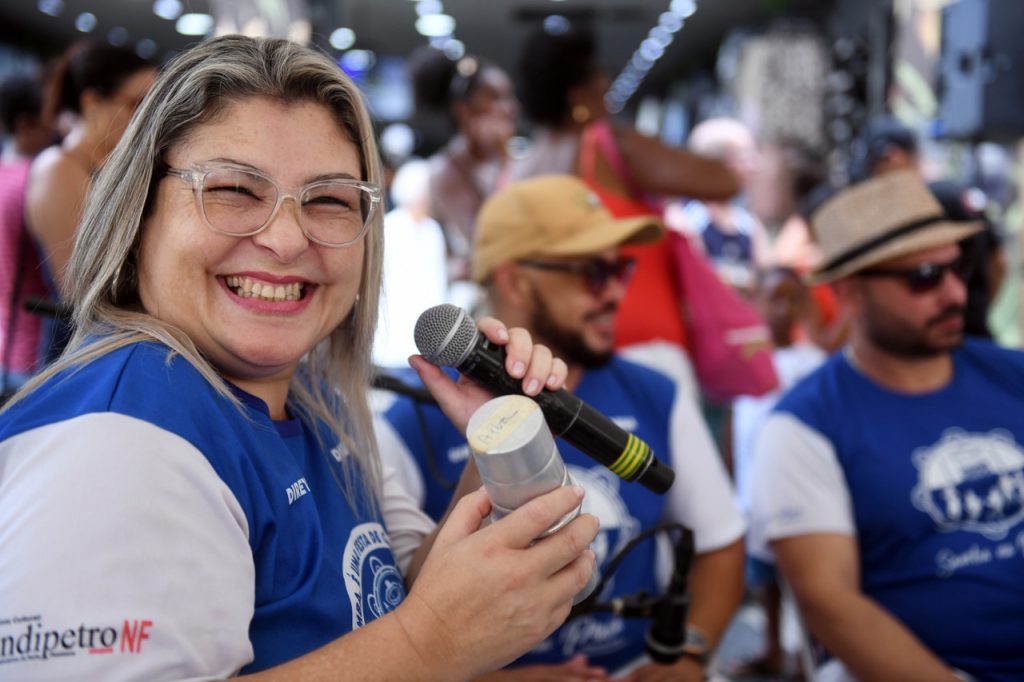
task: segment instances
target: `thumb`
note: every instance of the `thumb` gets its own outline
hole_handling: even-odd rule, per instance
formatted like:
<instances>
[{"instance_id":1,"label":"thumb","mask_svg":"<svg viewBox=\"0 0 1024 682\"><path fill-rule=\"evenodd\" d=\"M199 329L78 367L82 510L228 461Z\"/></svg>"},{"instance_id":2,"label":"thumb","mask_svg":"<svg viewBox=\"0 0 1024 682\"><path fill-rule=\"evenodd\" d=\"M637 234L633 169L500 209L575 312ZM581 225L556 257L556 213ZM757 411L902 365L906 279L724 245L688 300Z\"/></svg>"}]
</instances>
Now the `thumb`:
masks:
<instances>
[{"instance_id":1,"label":"thumb","mask_svg":"<svg viewBox=\"0 0 1024 682\"><path fill-rule=\"evenodd\" d=\"M491 511L491 502L486 492L482 486L473 492L465 495L454 505L437 534L433 547L437 549L448 547L478 530Z\"/></svg>"}]
</instances>

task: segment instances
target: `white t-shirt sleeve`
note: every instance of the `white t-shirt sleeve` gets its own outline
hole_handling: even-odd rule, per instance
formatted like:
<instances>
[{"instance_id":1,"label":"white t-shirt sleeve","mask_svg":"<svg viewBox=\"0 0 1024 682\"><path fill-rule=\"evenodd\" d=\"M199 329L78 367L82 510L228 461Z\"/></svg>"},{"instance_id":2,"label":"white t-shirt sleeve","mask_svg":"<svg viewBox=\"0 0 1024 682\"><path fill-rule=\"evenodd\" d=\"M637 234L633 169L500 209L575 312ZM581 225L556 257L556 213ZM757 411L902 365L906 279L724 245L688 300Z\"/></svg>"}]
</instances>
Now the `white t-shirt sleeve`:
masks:
<instances>
[{"instance_id":1,"label":"white t-shirt sleeve","mask_svg":"<svg viewBox=\"0 0 1024 682\"><path fill-rule=\"evenodd\" d=\"M736 503L731 483L719 453L698 404L698 391L696 379L688 358L678 346L664 342L652 342L628 347L622 353L627 359L652 368L672 379L676 386L676 393L670 416L669 435L671 452L668 462L675 470L675 482L668 492L666 518L681 523L693 531L696 551L702 553L722 548L741 538L745 530L745 522Z\"/></svg>"},{"instance_id":2,"label":"white t-shirt sleeve","mask_svg":"<svg viewBox=\"0 0 1024 682\"><path fill-rule=\"evenodd\" d=\"M82 679L101 680L207 680L231 676L254 658L247 632L254 608L254 570L245 515L236 498L200 451L178 436L136 418L99 412L38 428L0 442L0 675L22 680Z\"/></svg>"},{"instance_id":3,"label":"white t-shirt sleeve","mask_svg":"<svg viewBox=\"0 0 1024 682\"><path fill-rule=\"evenodd\" d=\"M845 479L831 443L821 434L790 414L777 412L769 416L759 434L755 448L751 481L751 553L758 557L771 558L769 543L776 539L814 533L835 533L855 535L851 503Z\"/></svg>"},{"instance_id":4,"label":"white t-shirt sleeve","mask_svg":"<svg viewBox=\"0 0 1024 682\"><path fill-rule=\"evenodd\" d=\"M382 465L383 492L382 497L382 510L385 526L387 528L396 562L404 575L413 555L420 545L424 537L434 529L435 523L421 510L425 493L424 484L415 461L399 436L385 418L377 417L374 423Z\"/></svg>"},{"instance_id":5,"label":"white t-shirt sleeve","mask_svg":"<svg viewBox=\"0 0 1024 682\"><path fill-rule=\"evenodd\" d=\"M690 528L693 532L696 552L702 553L720 549L740 539L746 530L746 523L737 505L729 477L705 420L687 387L679 385L671 413L670 424L671 464L676 472L675 482L669 491L666 510L668 517Z\"/></svg>"}]
</instances>

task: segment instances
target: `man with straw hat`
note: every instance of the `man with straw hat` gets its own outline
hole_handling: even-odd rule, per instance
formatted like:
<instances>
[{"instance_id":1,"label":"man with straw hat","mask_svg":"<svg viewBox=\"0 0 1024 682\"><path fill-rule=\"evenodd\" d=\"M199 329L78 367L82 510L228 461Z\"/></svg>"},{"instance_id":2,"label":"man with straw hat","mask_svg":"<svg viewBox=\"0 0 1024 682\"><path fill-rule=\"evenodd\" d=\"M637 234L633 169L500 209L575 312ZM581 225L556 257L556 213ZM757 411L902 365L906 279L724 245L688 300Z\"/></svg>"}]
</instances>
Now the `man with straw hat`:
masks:
<instances>
[{"instance_id":1,"label":"man with straw hat","mask_svg":"<svg viewBox=\"0 0 1024 682\"><path fill-rule=\"evenodd\" d=\"M485 286L494 314L526 328L535 341L544 343L569 366L566 388L643 440L677 473L673 487L662 497L636 484L619 481L610 471L565 442L559 442L559 451L574 479L587 490L583 509L598 516L602 527L593 545L601 570L639 534L669 520L693 529L696 555L689 581L691 598L682 657L671 666L649 663L634 672L637 679L702 680L712 651L742 598L743 534L746 526L734 501L728 477L696 403L694 379L685 364L675 379L614 354L612 330L634 263L619 250L622 244L647 242L663 236L663 228L654 216L614 219L595 194L575 176L549 174L510 184L486 201L477 219L472 258L473 279ZM515 679L606 679L606 674L634 665L642 656L650 620L603 613L590 613L570 620L543 643L518 661ZM457 480L469 453L464 435L444 425L441 412L433 409L418 410L408 401L400 401L385 414L389 423L377 429L383 450L430 516L441 518L453 493L442 482ZM660 542L646 540L628 552L600 598L601 603L643 592L656 597L665 591L659 580Z\"/></svg>"},{"instance_id":2,"label":"man with straw hat","mask_svg":"<svg viewBox=\"0 0 1024 682\"><path fill-rule=\"evenodd\" d=\"M824 257L813 279L832 283L851 320L849 346L791 390L765 424L754 456L752 542L773 554L800 607L806 628L836 659L826 665L864 680L1024 680L1024 409L1024 355L963 335L964 279L970 268L957 243L981 229L980 224L949 222L921 179L910 171L882 175L842 191L821 207L812 220Z\"/></svg>"}]
</instances>

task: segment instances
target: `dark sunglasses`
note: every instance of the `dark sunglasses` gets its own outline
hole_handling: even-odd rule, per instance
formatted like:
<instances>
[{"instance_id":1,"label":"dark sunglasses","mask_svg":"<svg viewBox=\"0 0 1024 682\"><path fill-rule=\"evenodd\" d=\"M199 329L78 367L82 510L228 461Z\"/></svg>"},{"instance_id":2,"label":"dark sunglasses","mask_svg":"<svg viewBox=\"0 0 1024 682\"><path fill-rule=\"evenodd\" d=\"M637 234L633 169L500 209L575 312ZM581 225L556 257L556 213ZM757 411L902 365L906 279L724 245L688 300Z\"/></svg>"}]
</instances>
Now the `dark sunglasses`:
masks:
<instances>
[{"instance_id":1,"label":"dark sunglasses","mask_svg":"<svg viewBox=\"0 0 1024 682\"><path fill-rule=\"evenodd\" d=\"M947 271L952 273L963 282L972 274L974 265L973 260L963 255L954 260L944 263L924 263L912 268L871 268L856 274L862 277L894 277L903 279L911 293L925 293L936 289L943 281Z\"/></svg>"},{"instance_id":2,"label":"dark sunglasses","mask_svg":"<svg viewBox=\"0 0 1024 682\"><path fill-rule=\"evenodd\" d=\"M519 261L519 265L537 269L573 273L584 277L589 292L595 296L599 296L605 289L609 280L613 277L624 285L628 283L635 272L636 262L635 258L624 256L610 262L597 258L581 262L558 262L527 260Z\"/></svg>"}]
</instances>

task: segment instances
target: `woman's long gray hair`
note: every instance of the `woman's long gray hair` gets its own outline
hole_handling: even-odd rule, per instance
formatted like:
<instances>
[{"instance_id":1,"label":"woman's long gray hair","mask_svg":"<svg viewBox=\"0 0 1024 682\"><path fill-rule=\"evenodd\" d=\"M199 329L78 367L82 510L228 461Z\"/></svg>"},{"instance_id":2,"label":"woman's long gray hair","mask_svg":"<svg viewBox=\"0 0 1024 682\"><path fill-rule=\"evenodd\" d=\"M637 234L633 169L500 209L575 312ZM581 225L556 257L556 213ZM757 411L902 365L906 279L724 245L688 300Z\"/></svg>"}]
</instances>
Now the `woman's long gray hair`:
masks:
<instances>
[{"instance_id":1,"label":"woman's long gray hair","mask_svg":"<svg viewBox=\"0 0 1024 682\"><path fill-rule=\"evenodd\" d=\"M288 103L309 101L330 109L340 127L361 152L362 179L379 184L381 175L371 119L356 86L322 53L285 40L228 36L213 39L183 53L168 65L141 104L123 138L107 160L90 189L67 274L68 298L74 310L75 333L64 356L25 388L29 390L59 371L83 364L113 350L141 340L159 340L189 361L227 398L237 401L225 382L184 333L145 313L140 302L136 267L143 223L152 207L157 183L162 179L165 154L199 126L215 120L230 106L249 97L265 97ZM370 501L376 501L380 478L376 445L367 394L371 368L371 345L377 318L383 243L381 211L377 211L366 235L359 295L349 315L331 334L307 354L303 368L292 381L289 405L308 421L320 419L329 425L352 456L340 458L346 467L339 482L351 503L368 491ZM355 489L352 466L361 469L367 489Z\"/></svg>"}]
</instances>

